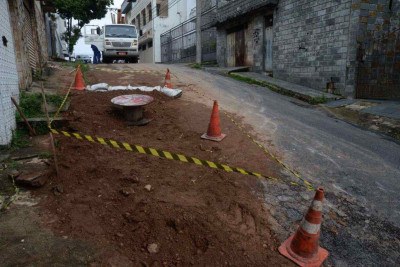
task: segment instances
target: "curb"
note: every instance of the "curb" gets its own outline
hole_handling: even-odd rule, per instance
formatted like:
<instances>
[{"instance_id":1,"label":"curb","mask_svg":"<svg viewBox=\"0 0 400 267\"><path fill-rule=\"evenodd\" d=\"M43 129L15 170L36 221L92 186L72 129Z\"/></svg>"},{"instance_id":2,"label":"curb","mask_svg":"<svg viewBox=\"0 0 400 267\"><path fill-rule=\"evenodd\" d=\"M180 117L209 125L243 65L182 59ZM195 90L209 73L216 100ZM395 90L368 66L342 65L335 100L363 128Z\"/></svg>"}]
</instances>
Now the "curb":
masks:
<instances>
[{"instance_id":1,"label":"curb","mask_svg":"<svg viewBox=\"0 0 400 267\"><path fill-rule=\"evenodd\" d=\"M259 85L260 86L265 87L277 93L295 98L306 102L312 105L316 105L321 104L340 99L344 98L339 96L336 98L328 98L323 95L322 97L313 97L309 95L300 93L296 91L291 90L265 81L259 80L241 75L239 73L235 72L229 72L228 76L240 81L251 84Z\"/></svg>"}]
</instances>

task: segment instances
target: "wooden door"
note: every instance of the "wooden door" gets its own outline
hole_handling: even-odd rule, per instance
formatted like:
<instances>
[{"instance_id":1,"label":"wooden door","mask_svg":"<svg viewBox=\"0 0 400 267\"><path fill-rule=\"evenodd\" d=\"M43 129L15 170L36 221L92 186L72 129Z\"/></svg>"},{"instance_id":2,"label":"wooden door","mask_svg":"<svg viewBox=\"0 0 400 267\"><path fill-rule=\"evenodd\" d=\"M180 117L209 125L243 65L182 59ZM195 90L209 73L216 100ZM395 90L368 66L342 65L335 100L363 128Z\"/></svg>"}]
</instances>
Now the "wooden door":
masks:
<instances>
[{"instance_id":1,"label":"wooden door","mask_svg":"<svg viewBox=\"0 0 400 267\"><path fill-rule=\"evenodd\" d=\"M227 35L227 48L226 52L227 56L227 66L230 67L235 67L236 63L235 54L235 32L234 32Z\"/></svg>"},{"instance_id":2,"label":"wooden door","mask_svg":"<svg viewBox=\"0 0 400 267\"><path fill-rule=\"evenodd\" d=\"M245 64L246 47L245 40L245 32L243 28L235 33L235 66L244 66Z\"/></svg>"},{"instance_id":3,"label":"wooden door","mask_svg":"<svg viewBox=\"0 0 400 267\"><path fill-rule=\"evenodd\" d=\"M272 27L267 27L265 30L265 71L272 71L273 63L273 51L272 47L273 41L273 32Z\"/></svg>"}]
</instances>

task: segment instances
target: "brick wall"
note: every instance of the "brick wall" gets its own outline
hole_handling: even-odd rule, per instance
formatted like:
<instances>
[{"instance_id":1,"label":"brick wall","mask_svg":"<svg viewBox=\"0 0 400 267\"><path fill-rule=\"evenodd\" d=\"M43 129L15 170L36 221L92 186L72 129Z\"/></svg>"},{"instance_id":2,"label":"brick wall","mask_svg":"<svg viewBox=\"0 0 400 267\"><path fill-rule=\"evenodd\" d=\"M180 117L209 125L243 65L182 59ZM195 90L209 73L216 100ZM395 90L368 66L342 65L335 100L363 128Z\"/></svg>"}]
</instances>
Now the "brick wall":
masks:
<instances>
[{"instance_id":1,"label":"brick wall","mask_svg":"<svg viewBox=\"0 0 400 267\"><path fill-rule=\"evenodd\" d=\"M5 37L8 41L7 45L6 47L0 39L0 146L8 145L11 141L12 137L12 132L15 127L15 111L10 99L11 95L18 99L18 75L16 67L16 58L14 50L14 43L10 21L9 9L7 1L0 1L0 37Z\"/></svg>"},{"instance_id":2,"label":"brick wall","mask_svg":"<svg viewBox=\"0 0 400 267\"><path fill-rule=\"evenodd\" d=\"M356 50L348 48L354 46L351 34L352 25L355 25L354 31L357 26L357 15L351 12L352 0L346 0L339 1L335 0L312 0L306 1L286 0L280 1L274 15L274 41L273 48L274 54L273 58L274 64L274 77L320 90L325 90L327 82L332 79L335 83L336 88L340 90L341 93L345 93L346 83L346 75L353 66L348 62L349 53L356 55ZM351 19L354 15L355 19Z\"/></svg>"},{"instance_id":3,"label":"brick wall","mask_svg":"<svg viewBox=\"0 0 400 267\"><path fill-rule=\"evenodd\" d=\"M390 0L312 0L308 1L287 0L280 1L274 16L274 76L278 78L320 90L326 90L326 84L331 78L334 82L338 92L346 96L354 96L355 92L357 67L358 67L357 56L358 45L368 40L370 35L379 36L398 22L398 12L400 8L400 0L393 0L392 11L388 11Z\"/></svg>"}]
</instances>

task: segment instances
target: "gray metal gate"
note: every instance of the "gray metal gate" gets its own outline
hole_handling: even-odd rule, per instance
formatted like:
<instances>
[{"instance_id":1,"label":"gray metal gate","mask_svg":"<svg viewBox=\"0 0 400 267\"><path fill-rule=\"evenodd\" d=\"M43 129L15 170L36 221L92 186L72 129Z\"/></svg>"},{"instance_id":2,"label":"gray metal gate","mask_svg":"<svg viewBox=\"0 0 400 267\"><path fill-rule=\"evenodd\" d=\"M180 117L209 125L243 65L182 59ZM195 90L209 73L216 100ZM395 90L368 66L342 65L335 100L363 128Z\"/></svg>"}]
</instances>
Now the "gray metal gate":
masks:
<instances>
[{"instance_id":1,"label":"gray metal gate","mask_svg":"<svg viewBox=\"0 0 400 267\"><path fill-rule=\"evenodd\" d=\"M161 59L162 63L183 63L194 62L196 59L196 16L184 22L172 29L166 32L161 35ZM202 13L202 61L207 62L216 61L216 28L210 26L212 23L211 14L215 11L215 7L214 7Z\"/></svg>"},{"instance_id":2,"label":"gray metal gate","mask_svg":"<svg viewBox=\"0 0 400 267\"><path fill-rule=\"evenodd\" d=\"M400 29L395 29L384 35L373 39L374 33L372 32L368 41L362 44L360 44L358 54L358 68L356 94L357 98L391 99L400 99Z\"/></svg>"}]
</instances>

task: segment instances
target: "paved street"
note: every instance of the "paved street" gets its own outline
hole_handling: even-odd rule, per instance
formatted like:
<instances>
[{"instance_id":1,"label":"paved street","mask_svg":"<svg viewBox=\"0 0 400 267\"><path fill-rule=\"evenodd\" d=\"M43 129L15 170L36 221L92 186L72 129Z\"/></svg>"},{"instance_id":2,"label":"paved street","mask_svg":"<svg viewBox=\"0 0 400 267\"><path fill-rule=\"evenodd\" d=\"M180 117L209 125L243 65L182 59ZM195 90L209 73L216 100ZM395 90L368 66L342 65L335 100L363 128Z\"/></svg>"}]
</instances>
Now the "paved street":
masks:
<instances>
[{"instance_id":1,"label":"paved street","mask_svg":"<svg viewBox=\"0 0 400 267\"><path fill-rule=\"evenodd\" d=\"M264 88L246 84L229 78L183 67L168 66L180 81L194 86L202 94L220 101L221 108L243 117L243 123L253 127L253 132L264 145L272 149L283 161L309 179L313 185L324 187L327 193L327 211L322 243L330 249L332 256L328 262L337 265L375 265L379 264L394 265L399 259L400 243L400 198L399 194L400 190L399 180L400 176L400 145L390 138L376 134L330 117L320 109L288 97L279 95ZM266 183L266 204L279 211L285 209L286 217L278 216L278 223L288 230L302 216L295 211L299 206L297 196L304 196L304 192L293 192L285 186L276 186L272 188ZM304 211L309 202L303 201ZM156 68L164 68L158 64Z\"/></svg>"}]
</instances>

